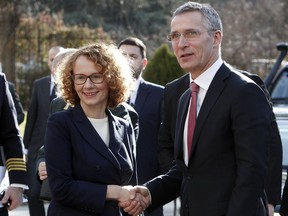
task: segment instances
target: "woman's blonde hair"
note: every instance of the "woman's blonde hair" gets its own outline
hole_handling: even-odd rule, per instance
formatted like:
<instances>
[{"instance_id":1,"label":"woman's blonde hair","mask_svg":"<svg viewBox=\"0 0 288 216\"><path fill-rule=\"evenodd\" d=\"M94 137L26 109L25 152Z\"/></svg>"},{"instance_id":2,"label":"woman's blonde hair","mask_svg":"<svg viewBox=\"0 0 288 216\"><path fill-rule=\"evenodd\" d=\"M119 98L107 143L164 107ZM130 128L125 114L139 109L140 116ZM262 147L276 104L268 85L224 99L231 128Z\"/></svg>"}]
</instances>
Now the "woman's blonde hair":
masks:
<instances>
[{"instance_id":1,"label":"woman's blonde hair","mask_svg":"<svg viewBox=\"0 0 288 216\"><path fill-rule=\"evenodd\" d=\"M132 71L127 60L117 48L116 46L111 44L109 45L102 43L93 43L80 48L67 58L65 60L59 67L59 81L58 85L60 93L65 101L71 105L74 106L79 103L80 103L80 99L77 94L75 90L74 83L72 78L73 72L73 68L76 61L79 56L85 56L99 67L99 65L102 69L100 72L104 77L109 87L108 107L115 107L119 104L127 100L129 96L133 83Z\"/></svg>"}]
</instances>

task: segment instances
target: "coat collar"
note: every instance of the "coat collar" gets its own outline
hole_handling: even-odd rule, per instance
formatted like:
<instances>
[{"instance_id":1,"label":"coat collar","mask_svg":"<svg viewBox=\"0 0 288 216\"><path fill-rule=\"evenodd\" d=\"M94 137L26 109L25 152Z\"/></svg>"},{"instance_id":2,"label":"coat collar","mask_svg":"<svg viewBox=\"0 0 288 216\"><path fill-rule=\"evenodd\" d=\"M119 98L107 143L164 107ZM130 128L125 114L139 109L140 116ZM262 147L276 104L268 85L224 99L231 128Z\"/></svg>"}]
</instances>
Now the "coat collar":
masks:
<instances>
[{"instance_id":1,"label":"coat collar","mask_svg":"<svg viewBox=\"0 0 288 216\"><path fill-rule=\"evenodd\" d=\"M142 79L141 78L138 90L136 99L135 104L135 108L137 112L139 112L145 103L147 96L148 98L149 92L149 88L147 87L147 83Z\"/></svg>"},{"instance_id":2,"label":"coat collar","mask_svg":"<svg viewBox=\"0 0 288 216\"><path fill-rule=\"evenodd\" d=\"M225 81L230 75L231 70L223 63L217 72L211 83L209 88L207 92L201 107L197 118L197 121L194 133L194 136L192 144L192 154L198 140L201 130L203 126L204 125L209 113L213 106L217 101L222 92L226 85Z\"/></svg>"},{"instance_id":3,"label":"coat collar","mask_svg":"<svg viewBox=\"0 0 288 216\"><path fill-rule=\"evenodd\" d=\"M108 159L110 161L119 169L121 168L116 156L115 155L111 150L112 149L108 148L99 135L94 129L92 125L86 116L81 106L80 105L76 105L73 110L73 120L77 128L82 136L90 146L98 152L104 157ZM114 148L116 148L120 149L123 142L123 137L124 129L122 124L118 121L117 120L109 110L107 110L106 113L108 117L110 138L109 145L117 146Z\"/></svg>"},{"instance_id":4,"label":"coat collar","mask_svg":"<svg viewBox=\"0 0 288 216\"><path fill-rule=\"evenodd\" d=\"M229 68L224 62L217 72L210 85L203 102L197 118L192 145L191 154L193 154L196 145L197 145L199 137L201 133L201 130L209 114L209 113L213 106L217 101L222 92L226 85L225 81L230 75L231 70ZM191 94L188 88L183 94L179 100L178 107L178 120L176 126L176 135L175 139L177 143L182 143L174 146L176 146L175 151L176 159L184 162L183 157L183 132L186 118L190 99L190 94Z\"/></svg>"}]
</instances>

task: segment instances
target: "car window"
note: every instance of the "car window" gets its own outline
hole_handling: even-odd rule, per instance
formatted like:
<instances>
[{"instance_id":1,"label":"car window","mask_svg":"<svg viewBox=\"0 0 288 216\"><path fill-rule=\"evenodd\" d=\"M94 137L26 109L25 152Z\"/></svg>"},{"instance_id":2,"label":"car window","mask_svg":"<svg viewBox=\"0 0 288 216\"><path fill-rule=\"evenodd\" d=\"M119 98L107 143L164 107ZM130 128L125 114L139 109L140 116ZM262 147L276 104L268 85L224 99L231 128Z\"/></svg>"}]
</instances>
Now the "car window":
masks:
<instances>
[{"instance_id":1,"label":"car window","mask_svg":"<svg viewBox=\"0 0 288 216\"><path fill-rule=\"evenodd\" d=\"M288 99L288 71L285 71L281 73L280 78L279 76L271 92L271 96L272 100L282 99Z\"/></svg>"}]
</instances>

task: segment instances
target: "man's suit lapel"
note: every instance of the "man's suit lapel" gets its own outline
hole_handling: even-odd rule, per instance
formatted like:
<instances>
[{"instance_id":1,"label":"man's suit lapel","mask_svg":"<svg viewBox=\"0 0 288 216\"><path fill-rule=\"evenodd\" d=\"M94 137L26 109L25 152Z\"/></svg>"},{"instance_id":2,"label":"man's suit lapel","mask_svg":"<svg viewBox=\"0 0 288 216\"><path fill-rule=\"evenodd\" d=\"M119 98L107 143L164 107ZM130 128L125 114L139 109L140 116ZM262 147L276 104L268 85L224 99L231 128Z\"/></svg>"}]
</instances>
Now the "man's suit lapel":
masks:
<instances>
[{"instance_id":1,"label":"man's suit lapel","mask_svg":"<svg viewBox=\"0 0 288 216\"><path fill-rule=\"evenodd\" d=\"M39 89L40 93L41 91L43 96L42 99L43 100L45 101L42 103L47 104L48 108L50 104L50 88L51 80L51 76L47 76L45 80L45 82L43 86L40 86L41 89Z\"/></svg>"},{"instance_id":2,"label":"man's suit lapel","mask_svg":"<svg viewBox=\"0 0 288 216\"><path fill-rule=\"evenodd\" d=\"M120 170L120 166L115 156L102 140L100 136L98 135L96 131L92 133L91 132L91 127L93 127L85 115L80 105L77 105L73 110L73 119L77 128L82 135L83 137L86 141L93 149L113 163ZM115 133L114 132L114 131L110 131L110 133ZM111 138L111 134L110 135Z\"/></svg>"},{"instance_id":3,"label":"man's suit lapel","mask_svg":"<svg viewBox=\"0 0 288 216\"><path fill-rule=\"evenodd\" d=\"M214 105L217 101L219 97L224 89L226 84L225 81L230 75L230 69L223 63L222 65L217 72L210 85L203 102L197 118L194 134L192 145L191 155L192 154L193 154L196 144L197 145L199 137L201 133L201 129L205 123L205 121Z\"/></svg>"},{"instance_id":4,"label":"man's suit lapel","mask_svg":"<svg viewBox=\"0 0 288 216\"><path fill-rule=\"evenodd\" d=\"M140 84L138 90L136 99L135 104L135 108L138 113L142 108L143 108L144 104L149 92L147 87L144 81L142 80L141 79Z\"/></svg>"},{"instance_id":5,"label":"man's suit lapel","mask_svg":"<svg viewBox=\"0 0 288 216\"><path fill-rule=\"evenodd\" d=\"M178 106L176 126L175 136L175 142L176 140L175 147L175 155L177 160L183 162L183 165L186 165L184 164L183 145L183 135L185 123L186 118L189 104L190 100L191 93L190 89L187 89L180 98L179 101Z\"/></svg>"}]
</instances>

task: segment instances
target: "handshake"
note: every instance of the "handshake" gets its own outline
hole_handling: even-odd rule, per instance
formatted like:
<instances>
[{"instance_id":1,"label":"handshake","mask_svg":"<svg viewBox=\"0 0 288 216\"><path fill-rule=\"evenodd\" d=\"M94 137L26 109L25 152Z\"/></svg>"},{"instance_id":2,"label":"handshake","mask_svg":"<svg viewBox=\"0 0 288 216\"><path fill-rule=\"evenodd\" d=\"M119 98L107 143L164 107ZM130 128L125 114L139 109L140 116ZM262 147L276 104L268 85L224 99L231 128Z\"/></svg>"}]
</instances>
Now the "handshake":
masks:
<instances>
[{"instance_id":1,"label":"handshake","mask_svg":"<svg viewBox=\"0 0 288 216\"><path fill-rule=\"evenodd\" d=\"M134 186L136 187L130 186L123 186L118 194L118 198L117 200L119 201L118 205L126 212L130 215L136 216L142 213L151 203L151 198L149 190L146 187L142 186Z\"/></svg>"}]
</instances>

